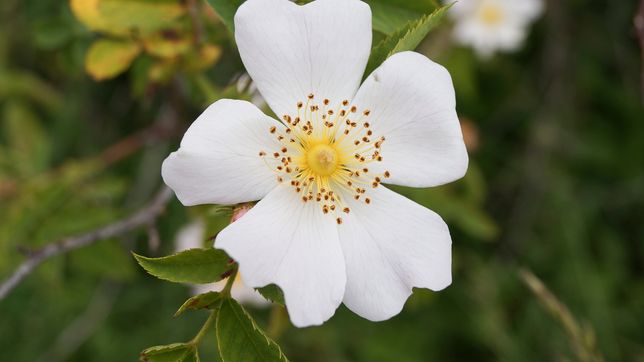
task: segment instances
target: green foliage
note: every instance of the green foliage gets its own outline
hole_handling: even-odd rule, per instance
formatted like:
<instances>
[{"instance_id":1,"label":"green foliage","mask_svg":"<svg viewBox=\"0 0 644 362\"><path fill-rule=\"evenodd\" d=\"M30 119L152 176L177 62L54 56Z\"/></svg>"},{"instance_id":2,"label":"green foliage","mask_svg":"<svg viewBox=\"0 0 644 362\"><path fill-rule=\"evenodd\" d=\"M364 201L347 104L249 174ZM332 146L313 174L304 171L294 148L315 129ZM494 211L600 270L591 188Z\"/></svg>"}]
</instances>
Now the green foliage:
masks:
<instances>
[{"instance_id":1,"label":"green foliage","mask_svg":"<svg viewBox=\"0 0 644 362\"><path fill-rule=\"evenodd\" d=\"M178 309L174 316L176 317L180 315L187 310L213 309L219 307L221 298L221 294L217 292L208 292L201 294L197 295L190 298Z\"/></svg>"},{"instance_id":2,"label":"green foliage","mask_svg":"<svg viewBox=\"0 0 644 362\"><path fill-rule=\"evenodd\" d=\"M417 0L413 1L403 0L366 0L372 7L376 7L380 5L386 6L391 9L402 10L422 14L430 12L440 7L441 0Z\"/></svg>"},{"instance_id":3,"label":"green foliage","mask_svg":"<svg viewBox=\"0 0 644 362\"><path fill-rule=\"evenodd\" d=\"M404 27L410 22L416 20L424 14L402 8L389 5L383 2L373 2L370 3L372 14L373 29L386 35L391 35L400 29Z\"/></svg>"},{"instance_id":4,"label":"green foliage","mask_svg":"<svg viewBox=\"0 0 644 362\"><path fill-rule=\"evenodd\" d=\"M230 298L223 299L217 315L216 327L217 341L221 358L223 362L246 361L250 362L257 361L288 361L278 345L267 336L257 325L250 315L234 300Z\"/></svg>"},{"instance_id":5,"label":"green foliage","mask_svg":"<svg viewBox=\"0 0 644 362\"><path fill-rule=\"evenodd\" d=\"M156 277L168 281L182 283L209 283L218 281L226 277L225 273L230 270L233 266L228 255L219 249L209 248L207 249L192 249L183 251L169 256L157 258L149 258L135 254L133 254L137 261L147 272Z\"/></svg>"},{"instance_id":6,"label":"green foliage","mask_svg":"<svg viewBox=\"0 0 644 362\"><path fill-rule=\"evenodd\" d=\"M207 0L208 2L215 10L220 17L222 21L226 26L230 33L230 34L234 34L234 16L238 7L246 0Z\"/></svg>"},{"instance_id":7,"label":"green foliage","mask_svg":"<svg viewBox=\"0 0 644 362\"><path fill-rule=\"evenodd\" d=\"M255 289L266 299L281 305L285 305L284 296L282 290L278 286L274 284L270 284L270 285L260 288Z\"/></svg>"},{"instance_id":8,"label":"green foliage","mask_svg":"<svg viewBox=\"0 0 644 362\"><path fill-rule=\"evenodd\" d=\"M400 28L384 39L373 48L365 73L365 78L388 58L395 53L412 50L416 49L434 27L438 25L450 6L444 6L430 13L415 21L411 21L405 26Z\"/></svg>"},{"instance_id":9,"label":"green foliage","mask_svg":"<svg viewBox=\"0 0 644 362\"><path fill-rule=\"evenodd\" d=\"M143 362L198 362L200 361L196 347L192 344L178 343L168 345L151 347L141 352L140 359Z\"/></svg>"}]
</instances>

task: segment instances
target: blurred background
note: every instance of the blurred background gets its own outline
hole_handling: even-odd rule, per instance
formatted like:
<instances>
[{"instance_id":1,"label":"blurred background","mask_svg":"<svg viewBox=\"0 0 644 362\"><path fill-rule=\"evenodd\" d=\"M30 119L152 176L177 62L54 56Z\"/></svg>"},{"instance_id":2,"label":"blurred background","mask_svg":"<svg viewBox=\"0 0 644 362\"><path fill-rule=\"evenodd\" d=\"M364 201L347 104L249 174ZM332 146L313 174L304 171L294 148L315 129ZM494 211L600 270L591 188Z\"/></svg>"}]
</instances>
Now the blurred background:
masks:
<instances>
[{"instance_id":1,"label":"blurred background","mask_svg":"<svg viewBox=\"0 0 644 362\"><path fill-rule=\"evenodd\" d=\"M644 361L644 124L642 60L635 23L639 1L550 1L524 26L522 39L514 48L486 54L453 36L461 20L448 16L424 41L418 50L448 68L453 76L464 134L472 158L466 178L439 189L395 189L444 216L453 235L454 284L440 293L417 289L401 314L382 324L364 320L342 307L322 328L294 329L278 309L249 307L253 317L274 336L292 361L606 361ZM177 146L184 131L208 104L222 97L261 101L246 74L226 25L204 0L1 0L0 5L0 283L22 263L38 254L41 247L67 236L82 234L143 209L161 188L160 164ZM196 221L205 223L204 243L228 223L231 211L213 206L185 208L172 196L163 214L120 236L49 258L0 301L0 361L131 361L146 347L188 340L198 331L208 314L199 311L171 317L193 290L188 286L160 281L140 270L129 251L151 256L173 253L178 231ZM421 16L438 5L432 1L373 0L375 41L395 31L397 25ZM217 361L214 334L201 347L203 361Z\"/></svg>"}]
</instances>

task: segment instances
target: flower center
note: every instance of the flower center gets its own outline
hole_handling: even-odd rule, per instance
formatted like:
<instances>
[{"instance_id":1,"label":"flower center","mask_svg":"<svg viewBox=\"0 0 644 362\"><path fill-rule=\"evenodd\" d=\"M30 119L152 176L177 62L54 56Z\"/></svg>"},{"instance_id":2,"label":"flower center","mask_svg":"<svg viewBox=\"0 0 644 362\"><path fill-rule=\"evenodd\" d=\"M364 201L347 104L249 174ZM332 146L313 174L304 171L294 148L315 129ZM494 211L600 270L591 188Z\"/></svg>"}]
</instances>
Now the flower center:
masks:
<instances>
[{"instance_id":1,"label":"flower center","mask_svg":"<svg viewBox=\"0 0 644 362\"><path fill-rule=\"evenodd\" d=\"M306 154L306 161L308 166L312 172L320 176L328 176L333 174L336 170L338 166L338 152L332 147L326 144L319 144L312 147Z\"/></svg>"},{"instance_id":2,"label":"flower center","mask_svg":"<svg viewBox=\"0 0 644 362\"><path fill-rule=\"evenodd\" d=\"M270 168L277 172L277 182L289 184L301 197L302 203L315 202L319 204L323 213L334 215L338 224L342 224L342 213L350 213L350 209L345 201L350 198L369 204L372 204L367 189L378 187L383 179L391 176L388 170L381 174L371 173L368 166L371 162L382 162L381 148L386 137L375 138L370 124L367 120L371 112L367 110L360 111L346 99L333 107L330 100L324 99L319 105L315 100L315 96L311 93L305 102L297 102L297 115L286 115L282 117L284 128L270 127L269 131L281 143L281 148L271 153L261 150L259 154Z\"/></svg>"},{"instance_id":3,"label":"flower center","mask_svg":"<svg viewBox=\"0 0 644 362\"><path fill-rule=\"evenodd\" d=\"M491 26L499 24L503 18L503 11L497 4L483 4L480 9L478 16L481 21L485 24Z\"/></svg>"}]
</instances>

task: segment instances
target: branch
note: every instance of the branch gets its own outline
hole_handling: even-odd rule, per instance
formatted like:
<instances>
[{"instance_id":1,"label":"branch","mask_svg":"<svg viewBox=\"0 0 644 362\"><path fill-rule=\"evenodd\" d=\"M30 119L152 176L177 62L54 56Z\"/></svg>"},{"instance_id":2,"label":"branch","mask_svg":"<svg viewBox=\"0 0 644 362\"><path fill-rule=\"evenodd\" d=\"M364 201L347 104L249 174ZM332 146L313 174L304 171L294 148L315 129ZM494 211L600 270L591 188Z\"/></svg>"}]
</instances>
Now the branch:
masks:
<instances>
[{"instance_id":1,"label":"branch","mask_svg":"<svg viewBox=\"0 0 644 362\"><path fill-rule=\"evenodd\" d=\"M69 252L76 249L90 245L98 241L113 238L127 233L144 225L148 225L156 219L165 209L167 203L173 194L169 188L163 187L150 203L141 210L127 218L118 221L99 229L94 230L82 235L63 239L50 243L39 249L29 254L28 259L23 262L9 277L0 284L0 300L4 299L22 280L30 274L42 263L48 259L61 254Z\"/></svg>"},{"instance_id":2,"label":"branch","mask_svg":"<svg viewBox=\"0 0 644 362\"><path fill-rule=\"evenodd\" d=\"M583 362L603 362L604 360L596 345L596 339L594 329L588 324L583 325L576 320L566 305L559 300L543 283L539 278L530 271L526 269L520 269L519 274L520 278L537 298L550 314L562 324L571 341L571 345L578 359Z\"/></svg>"}]
</instances>

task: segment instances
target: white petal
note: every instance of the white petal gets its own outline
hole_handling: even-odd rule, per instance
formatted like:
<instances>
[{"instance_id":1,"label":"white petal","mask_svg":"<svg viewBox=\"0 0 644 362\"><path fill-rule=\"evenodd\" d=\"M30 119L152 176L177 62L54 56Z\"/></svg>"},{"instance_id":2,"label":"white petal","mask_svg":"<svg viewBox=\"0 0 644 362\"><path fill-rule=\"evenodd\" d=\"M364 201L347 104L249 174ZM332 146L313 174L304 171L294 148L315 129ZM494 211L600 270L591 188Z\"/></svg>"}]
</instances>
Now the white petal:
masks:
<instances>
[{"instance_id":1,"label":"white petal","mask_svg":"<svg viewBox=\"0 0 644 362\"><path fill-rule=\"evenodd\" d=\"M281 287L292 323L299 327L321 324L332 316L342 300L346 279L344 261L337 234L337 226L334 219L322 214L317 204L302 202L299 195L288 186L278 186L244 216L220 232L215 243L215 247L225 250L230 256L239 262L242 279L247 286L260 287L274 283Z\"/></svg>"},{"instance_id":2,"label":"white petal","mask_svg":"<svg viewBox=\"0 0 644 362\"><path fill-rule=\"evenodd\" d=\"M271 126L280 127L280 123L265 115L256 107L249 102L232 100L220 100L209 107L190 127L184 136L179 149L168 157L163 163L162 174L165 183L173 189L181 202L187 206L199 204L231 204L257 200L264 196L277 185L276 175L259 156L261 150L270 153L282 147L269 131Z\"/></svg>"},{"instance_id":3,"label":"white petal","mask_svg":"<svg viewBox=\"0 0 644 362\"><path fill-rule=\"evenodd\" d=\"M428 288L436 291L444 288L451 284L451 238L446 224L437 214L383 187L379 187L370 194L372 201L370 205L352 205L352 210L339 229L340 240L346 261L347 283L343 303L350 309L363 317L373 321L386 320L399 313L414 287Z\"/></svg>"},{"instance_id":4,"label":"white petal","mask_svg":"<svg viewBox=\"0 0 644 362\"><path fill-rule=\"evenodd\" d=\"M287 0L248 0L239 9L235 17L235 36L244 65L273 111L280 117L286 114L295 114L297 101L306 101L306 96L312 93L319 99L327 98L338 103L352 98L359 86L370 52L372 35L371 28L371 12L369 6L358 0L318 0L301 7Z\"/></svg>"},{"instance_id":5,"label":"white petal","mask_svg":"<svg viewBox=\"0 0 644 362\"><path fill-rule=\"evenodd\" d=\"M267 300L258 292L253 288L247 286L241 281L235 281L231 290L231 295L234 299L243 304L259 308L262 308L270 305L270 302Z\"/></svg>"},{"instance_id":6,"label":"white petal","mask_svg":"<svg viewBox=\"0 0 644 362\"><path fill-rule=\"evenodd\" d=\"M447 70L424 56L413 52L403 52L392 56L370 75L358 92L353 103L359 108L372 110L368 120L373 126L374 137L386 136L381 152L384 161L371 166L378 171L389 170L392 175L389 183L415 187L428 187L447 183L460 178L466 173L468 159L455 107L455 95L451 78Z\"/></svg>"}]
</instances>

